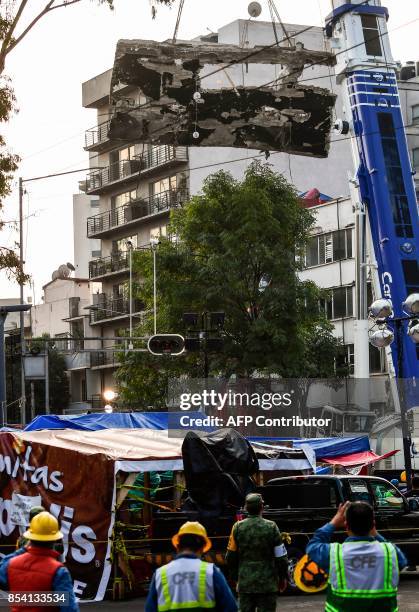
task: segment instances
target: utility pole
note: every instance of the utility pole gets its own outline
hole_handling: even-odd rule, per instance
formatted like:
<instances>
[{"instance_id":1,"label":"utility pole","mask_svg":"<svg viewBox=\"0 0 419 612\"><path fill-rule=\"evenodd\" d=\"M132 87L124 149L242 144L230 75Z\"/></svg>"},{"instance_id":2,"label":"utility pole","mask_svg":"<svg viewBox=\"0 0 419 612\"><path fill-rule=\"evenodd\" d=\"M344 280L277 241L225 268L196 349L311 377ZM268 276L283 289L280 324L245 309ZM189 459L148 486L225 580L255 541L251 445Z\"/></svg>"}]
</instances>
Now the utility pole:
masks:
<instances>
[{"instance_id":1,"label":"utility pole","mask_svg":"<svg viewBox=\"0 0 419 612\"><path fill-rule=\"evenodd\" d=\"M21 383L20 412L22 425L26 425L26 393L24 361L25 351L25 341L24 318L24 313L23 309L20 313L20 334L21 356ZM23 235L23 180L21 176L19 179L19 223L20 271L21 276L20 283L20 305L24 305L24 281L23 277L24 271L24 258Z\"/></svg>"},{"instance_id":2,"label":"utility pole","mask_svg":"<svg viewBox=\"0 0 419 612\"><path fill-rule=\"evenodd\" d=\"M18 185L19 197L19 244L20 272L22 277L20 280L20 306L24 306L24 282L23 278L24 270L24 239L23 216L23 199L24 191L23 184L26 183L78 173L101 168L97 167L91 167L39 176L26 179L19 177ZM21 355L21 388L20 407L21 421L22 425L26 424L26 393L25 382L24 359L26 347L25 346L24 323L24 309L20 309L20 333Z\"/></svg>"},{"instance_id":3,"label":"utility pole","mask_svg":"<svg viewBox=\"0 0 419 612\"><path fill-rule=\"evenodd\" d=\"M4 332L5 322L8 312L2 308L0 308L0 402L1 418L1 422L2 428L5 424L6 408L6 370L5 347L5 341Z\"/></svg>"}]
</instances>

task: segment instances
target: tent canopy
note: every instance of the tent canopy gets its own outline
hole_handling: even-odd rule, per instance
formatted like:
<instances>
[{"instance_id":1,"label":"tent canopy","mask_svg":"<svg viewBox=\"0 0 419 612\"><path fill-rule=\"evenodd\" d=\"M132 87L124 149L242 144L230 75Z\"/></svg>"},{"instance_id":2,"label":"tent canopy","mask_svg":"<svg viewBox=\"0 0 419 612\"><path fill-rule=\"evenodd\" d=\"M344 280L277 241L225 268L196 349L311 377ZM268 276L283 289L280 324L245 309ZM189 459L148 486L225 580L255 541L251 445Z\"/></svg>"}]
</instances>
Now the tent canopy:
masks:
<instances>
[{"instance_id":1,"label":"tent canopy","mask_svg":"<svg viewBox=\"0 0 419 612\"><path fill-rule=\"evenodd\" d=\"M111 429L99 431L77 431L69 429L68 430L26 431L15 434L28 443L33 442L75 451L84 454L103 454L110 459L117 460L125 459L130 460L177 459L181 458L182 438L168 437L168 432L145 429L140 431L132 429L122 430Z\"/></svg>"},{"instance_id":2,"label":"tent canopy","mask_svg":"<svg viewBox=\"0 0 419 612\"><path fill-rule=\"evenodd\" d=\"M43 415L37 417L25 428L25 432L34 432L40 430L77 430L87 432L93 432L101 430L130 430L137 432L133 435L139 437L139 430L147 430L164 431L167 440L167 430L182 429L179 423L179 418L185 413L153 412L115 413L110 414L96 413L75 416L71 415ZM248 437L250 441L260 442L281 441L292 441L295 448L309 447L314 453L316 459L323 459L351 454L359 452L370 451L369 439L366 435L350 438L326 438L316 439L257 437ZM202 413L189 413L190 417L198 416L202 417ZM202 431L211 431L215 428L207 427L202 427ZM188 429L183 426L183 432L187 433ZM68 435L64 439L69 440ZM128 435L126 431L124 435Z\"/></svg>"},{"instance_id":3,"label":"tent canopy","mask_svg":"<svg viewBox=\"0 0 419 612\"><path fill-rule=\"evenodd\" d=\"M350 467L350 466L369 465L376 462L391 456L400 451L394 450L382 455L378 455L372 451L368 451L349 454L344 456L337 456L333 458L321 459L323 462L334 465L338 465Z\"/></svg>"}]
</instances>

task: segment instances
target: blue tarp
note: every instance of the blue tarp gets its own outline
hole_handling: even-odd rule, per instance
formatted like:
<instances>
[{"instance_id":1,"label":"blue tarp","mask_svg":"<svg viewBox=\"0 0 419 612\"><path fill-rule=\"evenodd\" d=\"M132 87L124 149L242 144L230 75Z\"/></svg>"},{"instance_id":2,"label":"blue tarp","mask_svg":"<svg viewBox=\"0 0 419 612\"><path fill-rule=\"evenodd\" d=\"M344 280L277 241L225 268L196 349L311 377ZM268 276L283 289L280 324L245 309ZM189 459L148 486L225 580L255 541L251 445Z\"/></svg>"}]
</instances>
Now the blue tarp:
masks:
<instances>
[{"instance_id":1,"label":"blue tarp","mask_svg":"<svg viewBox=\"0 0 419 612\"><path fill-rule=\"evenodd\" d=\"M72 429L88 431L93 431L107 429L134 429L141 428L161 430L168 429L168 412L157 412L137 413L94 413L75 416L73 415L42 415L35 418L25 429L25 431L30 431L46 429Z\"/></svg>"},{"instance_id":2,"label":"blue tarp","mask_svg":"<svg viewBox=\"0 0 419 612\"><path fill-rule=\"evenodd\" d=\"M31 431L46 429L72 429L88 431L94 431L108 429L136 429L140 428L160 430L175 429L180 429L179 420L185 413L152 412L138 413L96 413L80 415L43 415L36 417L24 430ZM294 446L299 447L305 444L313 449L317 458L327 458L371 450L367 435L351 438L293 439ZM277 440L290 440L290 438L271 438L249 437L249 440L261 441ZM188 413L188 417L202 418L203 414L199 412L193 413ZM200 429L208 431L214 428L206 427Z\"/></svg>"}]
</instances>

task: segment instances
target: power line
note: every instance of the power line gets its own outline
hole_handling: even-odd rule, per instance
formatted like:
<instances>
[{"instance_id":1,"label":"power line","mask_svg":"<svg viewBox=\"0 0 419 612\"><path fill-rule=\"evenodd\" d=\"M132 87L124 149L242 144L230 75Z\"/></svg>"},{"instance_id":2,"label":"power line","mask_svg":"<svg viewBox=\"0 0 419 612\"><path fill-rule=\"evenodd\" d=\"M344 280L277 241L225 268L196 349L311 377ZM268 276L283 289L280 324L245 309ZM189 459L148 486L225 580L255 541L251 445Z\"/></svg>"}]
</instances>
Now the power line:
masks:
<instances>
[{"instance_id":1,"label":"power line","mask_svg":"<svg viewBox=\"0 0 419 612\"><path fill-rule=\"evenodd\" d=\"M272 45L265 45L237 60L232 60L225 66L200 77L201 81L206 78L224 70L229 67L238 63L241 63L267 49L274 47L283 42L289 40L288 35ZM86 132L80 132L72 136L40 151L34 153L23 159L27 159L43 152L51 149L80 135ZM296 37L310 30L319 27L312 24L296 32L293 36ZM303 79L299 79L297 83L310 82L321 79L327 78L327 75ZM387 32L386 34L407 26L419 20L418 18L399 26ZM150 106L152 103L151 101L133 108L133 110L143 109ZM334 55L337 56L345 52L362 45L363 42L341 51ZM261 88L265 87L277 82L281 76L263 85L257 86ZM317 61L305 66L305 69L319 65L323 65L323 63ZM97 117L106 116L112 119L112 111L107 111L106 113L98 114ZM354 5L354 9L364 4L368 5L370 0L365 0L362 4ZM99 154L89 158L92 159L99 158ZM337 74L330 74L329 68L329 79ZM154 130L150 135L159 132ZM288 77L296 72L287 74ZM377 70L373 66L371 70ZM380 38L380 35L375 38ZM115 146L115 149L120 148Z\"/></svg>"},{"instance_id":2,"label":"power line","mask_svg":"<svg viewBox=\"0 0 419 612\"><path fill-rule=\"evenodd\" d=\"M264 46L246 55L239 60L232 60L228 65L218 69L199 78L202 79L224 70L225 68L238 63L241 63L266 49L277 46L277 41L271 45ZM40 180L44 178L49 178L53 176L57 176L85 171L100 170L103 168L99 167L97 168L91 167L90 168L56 173L51 175L47 175L43 177L37 177L34 179L26 179L29 180ZM320 79L330 78L337 75L335 73L331 75L329 69L329 75L318 76L299 80L298 83L307 82L311 82ZM374 38L380 38L392 32L412 24L419 20L419 17L397 27L390 31L378 35ZM215 165L221 165L221 163L232 163L235 161L241 161L246 158L240 158L237 160L229 160L215 164L210 164L206 166L197 168L195 169L201 169L205 167L211 167ZM345 49L337 53L336 56L365 44L362 42ZM294 36L297 36L310 30L317 27L313 25L296 32ZM322 66L323 62L316 61L306 66L306 69L317 65ZM278 81L280 79L275 79L265 84L257 87L261 88L266 87ZM161 132L167 127L154 130L148 135L152 135ZM136 108L139 109L150 106L153 102L148 102ZM100 153L90 157L90 160L97 159L100 157ZM331 140L330 142L341 142L346 139L342 138L342 139ZM364 69L377 70L377 67L366 68ZM288 39L285 37L278 42L284 42ZM365 0L362 4L369 4L369 0ZM56 144L56 146L62 142L66 142L69 138ZM358 5L354 5L354 8L361 6L359 3ZM290 72L287 76L288 77L294 73ZM118 145L113 151L120 148ZM260 156L252 156L253 159ZM407 90L403 88L398 88L402 90ZM271 154L279 153L281 152L274 152ZM74 164L81 163L82 162L75 162ZM110 116L109 111L106 115Z\"/></svg>"}]
</instances>

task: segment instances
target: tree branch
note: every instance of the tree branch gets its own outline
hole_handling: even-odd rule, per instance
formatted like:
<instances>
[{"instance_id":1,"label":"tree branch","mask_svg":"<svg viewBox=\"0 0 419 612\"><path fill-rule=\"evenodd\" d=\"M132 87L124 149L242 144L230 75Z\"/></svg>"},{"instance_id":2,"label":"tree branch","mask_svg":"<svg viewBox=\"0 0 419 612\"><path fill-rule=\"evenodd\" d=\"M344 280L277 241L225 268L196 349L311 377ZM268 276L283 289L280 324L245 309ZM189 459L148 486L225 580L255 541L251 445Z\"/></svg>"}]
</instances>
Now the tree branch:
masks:
<instances>
[{"instance_id":1,"label":"tree branch","mask_svg":"<svg viewBox=\"0 0 419 612\"><path fill-rule=\"evenodd\" d=\"M36 24L40 19L50 12L58 8L66 7L76 3L78 3L82 0L71 0L54 6L55 0L50 0L45 6L43 10L39 13L25 29L13 42L9 44L4 54L5 56L16 46L21 42L21 41ZM23 0L25 3L29 0Z\"/></svg>"},{"instance_id":2,"label":"tree branch","mask_svg":"<svg viewBox=\"0 0 419 612\"><path fill-rule=\"evenodd\" d=\"M9 49L11 40L15 29L18 23L28 1L29 0L22 0L14 19L3 41L0 51L0 73L2 73L4 69L5 59Z\"/></svg>"}]
</instances>

